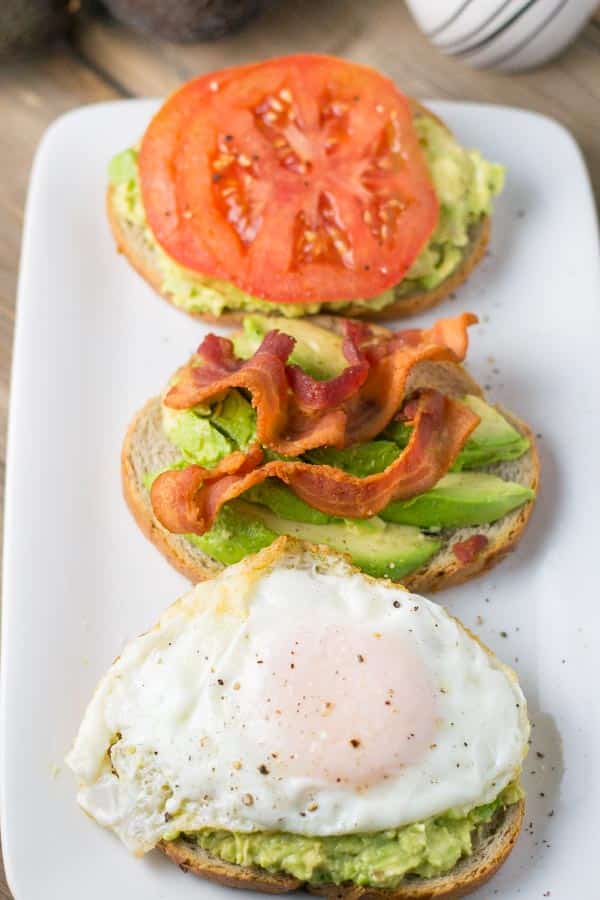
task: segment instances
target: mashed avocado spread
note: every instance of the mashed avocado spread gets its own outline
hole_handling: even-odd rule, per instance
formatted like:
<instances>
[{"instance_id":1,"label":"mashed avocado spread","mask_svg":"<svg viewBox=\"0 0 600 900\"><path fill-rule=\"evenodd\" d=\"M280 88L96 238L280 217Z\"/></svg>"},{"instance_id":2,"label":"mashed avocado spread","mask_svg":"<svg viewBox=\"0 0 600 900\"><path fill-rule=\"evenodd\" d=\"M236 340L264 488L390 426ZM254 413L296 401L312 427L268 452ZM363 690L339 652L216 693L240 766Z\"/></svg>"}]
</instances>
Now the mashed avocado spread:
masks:
<instances>
[{"instance_id":1,"label":"mashed avocado spread","mask_svg":"<svg viewBox=\"0 0 600 900\"><path fill-rule=\"evenodd\" d=\"M452 810L433 818L396 829L366 834L354 834L326 837L310 837L298 834L269 832L245 833L206 829L183 835L208 852L228 862L247 867L257 866L273 873L285 873L312 883L339 883L349 882L359 885L393 889L407 875L426 877L442 875L452 870L460 859L470 855L475 847L479 831L492 821L496 813L520 800L524 795L518 782L512 782L491 803L468 810ZM179 838L179 832L167 835L166 840Z\"/></svg>"},{"instance_id":2,"label":"mashed avocado spread","mask_svg":"<svg viewBox=\"0 0 600 900\"><path fill-rule=\"evenodd\" d=\"M366 305L371 310L383 309L400 297L436 287L455 270L469 241L469 230L485 215L491 213L492 199L503 189L504 167L486 161L478 151L465 149L439 124L429 116L416 116L414 122L440 204L440 216L435 230L403 280L399 285L367 300L354 300L352 306ZM130 223L144 228L144 238L155 257L163 276L162 290L172 297L173 303L189 312L204 312L217 315L232 311L267 312L292 317L318 313L322 309L344 312L349 303L343 300L325 303L279 304L254 297L240 290L229 282L198 275L180 266L163 251L147 225L139 185L136 150L128 149L112 159L109 168L109 178L115 189L114 204L121 218Z\"/></svg>"}]
</instances>

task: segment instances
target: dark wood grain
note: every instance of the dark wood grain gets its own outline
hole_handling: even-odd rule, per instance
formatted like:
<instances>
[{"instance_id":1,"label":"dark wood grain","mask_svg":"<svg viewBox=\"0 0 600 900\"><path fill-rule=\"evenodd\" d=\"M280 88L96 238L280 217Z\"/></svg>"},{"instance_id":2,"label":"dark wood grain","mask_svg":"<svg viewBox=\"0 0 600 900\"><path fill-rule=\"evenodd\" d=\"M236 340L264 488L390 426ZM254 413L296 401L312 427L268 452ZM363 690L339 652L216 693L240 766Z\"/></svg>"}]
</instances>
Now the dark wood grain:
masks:
<instances>
[{"instance_id":1,"label":"dark wood grain","mask_svg":"<svg viewBox=\"0 0 600 900\"><path fill-rule=\"evenodd\" d=\"M269 12L237 34L215 43L180 47L143 38L107 19L84 21L69 42L34 60L0 67L0 319L0 492L4 485L5 438L15 298L24 203L32 158L42 132L59 114L79 105L123 96L164 95L193 75L231 64L289 52L308 51L338 54L379 67L397 80L402 89L414 96L477 100L524 107L554 117L572 131L585 155L596 194L600 198L600 12L596 15L573 46L561 58L533 72L510 76L487 72L475 73L461 62L439 55L416 29L400 0L372 0L368 4L344 0L306 0L302 4L289 1L276 4ZM12 897L0 871L0 898Z\"/></svg>"}]
</instances>

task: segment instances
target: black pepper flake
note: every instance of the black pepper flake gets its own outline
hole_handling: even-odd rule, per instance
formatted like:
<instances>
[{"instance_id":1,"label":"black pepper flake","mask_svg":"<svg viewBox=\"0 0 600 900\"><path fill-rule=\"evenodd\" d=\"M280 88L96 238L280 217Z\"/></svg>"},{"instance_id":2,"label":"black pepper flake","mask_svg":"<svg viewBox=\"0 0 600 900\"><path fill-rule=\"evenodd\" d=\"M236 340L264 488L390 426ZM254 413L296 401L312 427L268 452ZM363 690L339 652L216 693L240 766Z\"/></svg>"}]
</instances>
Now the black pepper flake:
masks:
<instances>
[{"instance_id":1,"label":"black pepper flake","mask_svg":"<svg viewBox=\"0 0 600 900\"><path fill-rule=\"evenodd\" d=\"M212 175L212 181L213 183L217 183L222 179L222 175L218 173L216 173Z\"/></svg>"},{"instance_id":2,"label":"black pepper flake","mask_svg":"<svg viewBox=\"0 0 600 900\"><path fill-rule=\"evenodd\" d=\"M269 774L269 770L265 764L261 764L258 768L258 771L263 775L267 775Z\"/></svg>"},{"instance_id":3,"label":"black pepper flake","mask_svg":"<svg viewBox=\"0 0 600 900\"><path fill-rule=\"evenodd\" d=\"M357 657L359 663L363 663L365 660L364 656L362 654L358 654Z\"/></svg>"},{"instance_id":4,"label":"black pepper flake","mask_svg":"<svg viewBox=\"0 0 600 900\"><path fill-rule=\"evenodd\" d=\"M502 631L501 630L500 635L503 638L507 638L508 636L507 632L506 631Z\"/></svg>"},{"instance_id":5,"label":"black pepper flake","mask_svg":"<svg viewBox=\"0 0 600 900\"><path fill-rule=\"evenodd\" d=\"M360 745L360 740L353 738L352 738L349 743L354 748L358 748Z\"/></svg>"},{"instance_id":6,"label":"black pepper flake","mask_svg":"<svg viewBox=\"0 0 600 900\"><path fill-rule=\"evenodd\" d=\"M218 678L220 679L217 679L217 683L221 686L225 685L224 684L224 680L222 678Z\"/></svg>"},{"instance_id":7,"label":"black pepper flake","mask_svg":"<svg viewBox=\"0 0 600 900\"><path fill-rule=\"evenodd\" d=\"M233 135L229 134L227 134L224 136L226 141L230 141L233 140Z\"/></svg>"},{"instance_id":8,"label":"black pepper flake","mask_svg":"<svg viewBox=\"0 0 600 900\"><path fill-rule=\"evenodd\" d=\"M393 602L393 606L396 608L400 608L401 606L401 604L399 600L394 600Z\"/></svg>"},{"instance_id":9,"label":"black pepper flake","mask_svg":"<svg viewBox=\"0 0 600 900\"><path fill-rule=\"evenodd\" d=\"M542 759L544 759L544 753L537 751L536 754L537 758Z\"/></svg>"}]
</instances>

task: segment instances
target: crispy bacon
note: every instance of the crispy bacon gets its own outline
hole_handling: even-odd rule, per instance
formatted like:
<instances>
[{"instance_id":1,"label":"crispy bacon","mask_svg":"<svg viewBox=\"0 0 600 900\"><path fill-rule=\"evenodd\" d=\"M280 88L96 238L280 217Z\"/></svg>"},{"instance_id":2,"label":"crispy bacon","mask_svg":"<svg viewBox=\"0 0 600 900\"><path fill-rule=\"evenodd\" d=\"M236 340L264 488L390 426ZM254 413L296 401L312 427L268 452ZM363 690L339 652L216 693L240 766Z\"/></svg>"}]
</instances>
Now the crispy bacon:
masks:
<instances>
[{"instance_id":1,"label":"crispy bacon","mask_svg":"<svg viewBox=\"0 0 600 900\"><path fill-rule=\"evenodd\" d=\"M235 371L241 367L243 361L234 355L233 348L233 343L228 339L209 333L204 339L197 349L197 354L204 362L207 366L211 366L214 371L221 370L222 374Z\"/></svg>"},{"instance_id":2,"label":"crispy bacon","mask_svg":"<svg viewBox=\"0 0 600 900\"><path fill-rule=\"evenodd\" d=\"M189 531L188 524L196 519L197 513L196 495L202 488L206 491L219 482L234 474L240 476L255 469L263 461L263 453L258 445L253 445L247 452L237 451L228 456L211 470L198 465L191 465L181 470L164 472L154 480L150 491L151 503L164 527L173 533L184 533Z\"/></svg>"},{"instance_id":3,"label":"crispy bacon","mask_svg":"<svg viewBox=\"0 0 600 900\"><path fill-rule=\"evenodd\" d=\"M334 446L341 446L345 429L346 416L342 410L331 409L319 418L304 415L301 409L290 410L286 362L294 346L294 338L273 330L267 334L255 354L245 362L240 361L236 369L232 368L233 352L232 341L218 337L219 346L206 338L197 354L210 361L201 366L191 365L184 368L177 383L171 388L165 399L165 404L171 408L182 409L217 398L233 388L243 388L251 392L253 404L257 412L257 436L260 443L284 455L295 455L313 447L329 442Z\"/></svg>"},{"instance_id":4,"label":"crispy bacon","mask_svg":"<svg viewBox=\"0 0 600 900\"><path fill-rule=\"evenodd\" d=\"M432 344L446 347L454 352L458 360L464 360L468 346L468 340L467 327L478 322L478 317L471 313L463 313L456 317L440 319L430 329L406 329L396 332L390 339L387 345L389 349L396 347L415 347L421 344Z\"/></svg>"},{"instance_id":5,"label":"crispy bacon","mask_svg":"<svg viewBox=\"0 0 600 900\"><path fill-rule=\"evenodd\" d=\"M423 361L462 360L467 346L466 327L477 319L472 314L464 314L454 319L442 320L430 329L409 329L386 338L377 338L368 326L346 321L343 351L350 365L338 376L326 381L316 381L296 366L286 364L294 345L294 338L276 331L269 332L254 355L247 362L235 359L232 342L209 334L197 351L204 364L186 366L164 400L167 406L180 410L218 398L231 388L242 388L250 392L257 415L257 436L260 444L284 455L299 455L309 449L325 445L339 447L370 440L383 430L396 413L403 401L407 379L413 367Z\"/></svg>"},{"instance_id":6,"label":"crispy bacon","mask_svg":"<svg viewBox=\"0 0 600 900\"><path fill-rule=\"evenodd\" d=\"M463 541L454 543L452 547L453 552L458 561L465 565L473 562L477 555L488 545L488 537L482 534L476 534Z\"/></svg>"},{"instance_id":7,"label":"crispy bacon","mask_svg":"<svg viewBox=\"0 0 600 900\"><path fill-rule=\"evenodd\" d=\"M301 367L296 365L287 365L288 380L296 402L300 409L309 412L319 412L340 406L359 391L368 376L370 365L360 346L365 332L361 323L346 321L344 325L344 337L342 348L345 357L349 364L340 375L325 381L318 381L303 371Z\"/></svg>"},{"instance_id":8,"label":"crispy bacon","mask_svg":"<svg viewBox=\"0 0 600 900\"><path fill-rule=\"evenodd\" d=\"M192 465L186 470L165 472L156 479L152 487L151 498L155 515L162 524L172 532L202 534L209 530L222 506L269 477L275 477L288 484L295 493L314 508L335 516L362 518L375 515L393 499L405 499L428 490L445 474L480 419L466 406L435 391L423 391L419 397L413 433L405 450L383 472L360 479L331 466L313 465L300 461L275 460L260 466L260 450L242 464L238 457L226 467L224 459L219 472Z\"/></svg>"},{"instance_id":9,"label":"crispy bacon","mask_svg":"<svg viewBox=\"0 0 600 900\"><path fill-rule=\"evenodd\" d=\"M429 344L424 344L411 348L403 347L397 348L371 366L367 380L359 394L352 398L346 406L348 417L345 439L345 446L370 441L383 430L392 419L402 404L405 394L406 383L413 367L422 362L431 361L457 360L453 351L446 347Z\"/></svg>"},{"instance_id":10,"label":"crispy bacon","mask_svg":"<svg viewBox=\"0 0 600 900\"><path fill-rule=\"evenodd\" d=\"M380 433L397 413L406 398L406 382L413 368L423 361L461 361L467 349L467 327L478 319L470 313L441 321L429 329L409 329L381 339L367 325L345 322L343 352L349 365L339 376L319 383L288 361L295 339L276 331L269 332L254 355L246 361L236 358L231 341L210 334L197 349L202 365L187 365L165 399L165 405L181 410L222 396L233 387L249 391L257 416L257 444L246 453L235 453L210 470L197 466L161 474L155 481L150 495L156 516L170 532L202 534L210 528L223 505L269 477L277 477L314 508L335 516L362 518L377 514L391 499L406 499L431 488L446 472L480 419L464 405L434 390L423 389L409 404L414 427L408 446L384 472L360 479L331 466L312 465L299 460L274 460L263 464L262 445L286 456L298 456L310 448L322 446L342 447L368 441Z\"/></svg>"}]
</instances>

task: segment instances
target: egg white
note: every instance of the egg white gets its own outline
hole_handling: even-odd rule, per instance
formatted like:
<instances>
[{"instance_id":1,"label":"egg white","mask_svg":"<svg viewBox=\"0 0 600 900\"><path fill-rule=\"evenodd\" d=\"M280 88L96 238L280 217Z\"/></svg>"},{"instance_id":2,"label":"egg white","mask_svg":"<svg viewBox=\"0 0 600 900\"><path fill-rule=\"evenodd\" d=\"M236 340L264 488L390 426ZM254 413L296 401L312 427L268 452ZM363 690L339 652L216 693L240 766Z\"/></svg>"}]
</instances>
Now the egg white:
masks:
<instances>
[{"instance_id":1,"label":"egg white","mask_svg":"<svg viewBox=\"0 0 600 900\"><path fill-rule=\"evenodd\" d=\"M240 831L271 830L324 836L399 827L456 808L468 809L492 800L519 772L529 736L526 703L515 676L437 604L356 572L338 557L301 553L284 538L270 548L198 586L172 606L153 630L131 642L101 681L89 705L67 761L79 781L78 802L99 823L114 830L133 852L147 852L169 833L212 827ZM402 737L404 764L394 765L392 747L386 746L383 713L360 701L369 665L355 666L356 658L339 660L340 671L310 689L326 707L332 690L337 690L337 736L329 735L327 716L311 738L297 736L305 751L299 756L293 752L294 710L278 710L279 718L256 697L269 700L271 684L285 697L290 685L271 663L294 634L312 635L327 674L333 664L319 643L323 635L333 635L337 657L347 630L351 645L363 636L376 665L375 639L405 651L430 689L435 721L424 718L423 727L434 727L434 735ZM360 748L350 744L365 724L363 743L367 744L381 723L383 730L375 746L365 746L375 765L361 783ZM345 763L344 777L334 778L330 740L342 741L332 758ZM403 704L399 716L418 716ZM424 744L412 754L410 740Z\"/></svg>"}]
</instances>

